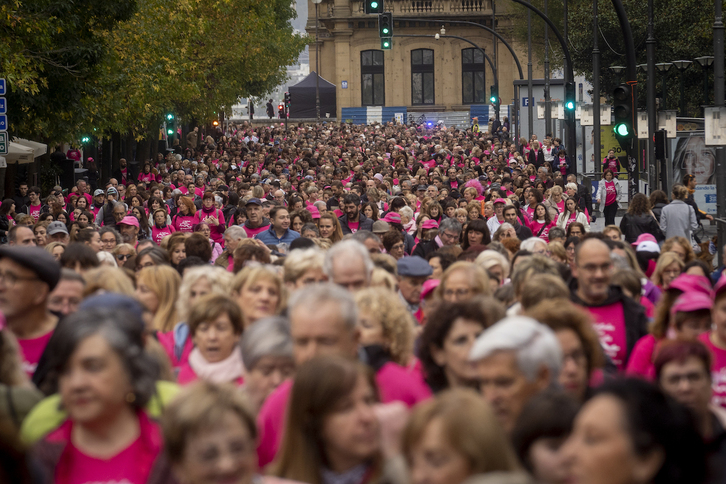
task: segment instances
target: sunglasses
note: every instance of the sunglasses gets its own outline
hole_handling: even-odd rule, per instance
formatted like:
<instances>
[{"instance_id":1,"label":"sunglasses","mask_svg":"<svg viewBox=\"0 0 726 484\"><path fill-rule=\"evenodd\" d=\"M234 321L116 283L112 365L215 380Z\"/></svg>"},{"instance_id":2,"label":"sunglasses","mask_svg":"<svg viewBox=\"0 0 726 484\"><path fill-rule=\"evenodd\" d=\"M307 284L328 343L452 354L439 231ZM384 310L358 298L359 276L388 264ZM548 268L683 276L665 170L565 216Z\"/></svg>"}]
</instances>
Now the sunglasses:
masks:
<instances>
[{"instance_id":1,"label":"sunglasses","mask_svg":"<svg viewBox=\"0 0 726 484\"><path fill-rule=\"evenodd\" d=\"M119 260L126 260L130 258L132 256L129 254L117 254L116 257Z\"/></svg>"}]
</instances>

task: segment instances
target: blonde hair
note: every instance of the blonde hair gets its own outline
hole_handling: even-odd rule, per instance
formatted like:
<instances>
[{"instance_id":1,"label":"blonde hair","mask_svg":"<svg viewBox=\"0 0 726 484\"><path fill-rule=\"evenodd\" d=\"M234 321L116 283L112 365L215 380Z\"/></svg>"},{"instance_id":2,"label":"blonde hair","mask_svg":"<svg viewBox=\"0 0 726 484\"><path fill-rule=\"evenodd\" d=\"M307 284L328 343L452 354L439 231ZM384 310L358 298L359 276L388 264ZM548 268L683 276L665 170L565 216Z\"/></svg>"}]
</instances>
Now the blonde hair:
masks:
<instances>
[{"instance_id":1,"label":"blonde hair","mask_svg":"<svg viewBox=\"0 0 726 484\"><path fill-rule=\"evenodd\" d=\"M177 313L181 321L186 321L190 308L188 302L192 288L196 283L202 279L206 279L211 287L211 293L218 294L229 295L233 275L220 267L203 265L203 266L193 267L185 270L179 289L179 297L176 306Z\"/></svg>"},{"instance_id":2,"label":"blonde hair","mask_svg":"<svg viewBox=\"0 0 726 484\"><path fill-rule=\"evenodd\" d=\"M245 268L236 274L232 281L230 290L233 296L239 294L260 279L266 279L272 281L277 287L279 294L279 302L275 312L278 314L286 307L287 301L287 292L280 276L272 268L265 266L253 266Z\"/></svg>"},{"instance_id":3,"label":"blonde hair","mask_svg":"<svg viewBox=\"0 0 726 484\"><path fill-rule=\"evenodd\" d=\"M491 295L491 288L490 279L485 270L473 263L460 261L455 263L448 267L446 271L442 274L440 284L436 290L439 298L443 299L444 294L446 287L446 283L453 273L460 271L464 272L469 276L471 289L471 297L478 295Z\"/></svg>"},{"instance_id":4,"label":"blonde hair","mask_svg":"<svg viewBox=\"0 0 726 484\"><path fill-rule=\"evenodd\" d=\"M663 282L662 275L665 269L673 263L677 263L681 272L685 265L677 253L673 252L663 252L659 257L654 271L651 277L653 283L658 286L661 286Z\"/></svg>"},{"instance_id":5,"label":"blonde hair","mask_svg":"<svg viewBox=\"0 0 726 484\"><path fill-rule=\"evenodd\" d=\"M285 259L283 267L284 271L283 279L285 283L293 284L309 270L314 269L319 269L322 271L325 254L322 251L314 248L300 250L293 250Z\"/></svg>"},{"instance_id":6,"label":"blonde hair","mask_svg":"<svg viewBox=\"0 0 726 484\"><path fill-rule=\"evenodd\" d=\"M510 265L508 260L503 255L496 251L492 250L485 250L477 256L474 262L479 266L486 271L497 266L502 266L503 277L505 278L509 277Z\"/></svg>"},{"instance_id":7,"label":"blonde hair","mask_svg":"<svg viewBox=\"0 0 726 484\"><path fill-rule=\"evenodd\" d=\"M175 324L179 321L176 310L176 302L178 298L181 279L177 271L170 266L162 265L142 268L137 274L137 285L143 283L155 294L159 301L159 306L152 319L151 328L156 331L167 332L172 330Z\"/></svg>"},{"instance_id":8,"label":"blonde hair","mask_svg":"<svg viewBox=\"0 0 726 484\"><path fill-rule=\"evenodd\" d=\"M402 366L407 366L413 352L413 339L414 323L410 314L404 306L398 294L390 290L379 287L365 289L356 293L355 298L359 313L368 313L380 322L383 329L383 336L386 341L392 361Z\"/></svg>"},{"instance_id":9,"label":"blonde hair","mask_svg":"<svg viewBox=\"0 0 726 484\"><path fill-rule=\"evenodd\" d=\"M570 291L562 278L552 274L536 274L526 280L522 286L521 294L519 299L524 312L542 301L548 301L557 298L569 298Z\"/></svg>"},{"instance_id":10,"label":"blonde hair","mask_svg":"<svg viewBox=\"0 0 726 484\"><path fill-rule=\"evenodd\" d=\"M684 250L686 254L685 259L683 262L687 264L688 263L695 259L695 254L691 245L688 240L684 237L680 236L671 237L664 242L661 249L661 253L670 252L672 247L677 244L681 246Z\"/></svg>"},{"instance_id":11,"label":"blonde hair","mask_svg":"<svg viewBox=\"0 0 726 484\"><path fill-rule=\"evenodd\" d=\"M124 270L116 267L102 266L87 271L82 275L85 281L85 285L83 295L84 298L94 294L99 291L116 293L134 297L134 286L133 281Z\"/></svg>"},{"instance_id":12,"label":"blonde hair","mask_svg":"<svg viewBox=\"0 0 726 484\"><path fill-rule=\"evenodd\" d=\"M503 429L490 405L471 389L454 389L445 391L415 407L404 430L402 439L404 456L410 461L413 449L420 444L426 431L434 420L440 420L444 431L444 437L453 448L468 462L471 475L499 472L511 472L520 470L519 464L509 438Z\"/></svg>"},{"instance_id":13,"label":"blonde hair","mask_svg":"<svg viewBox=\"0 0 726 484\"><path fill-rule=\"evenodd\" d=\"M374 267L373 271L371 275L370 287L385 288L390 291L398 292L398 282L395 276L383 267Z\"/></svg>"},{"instance_id":14,"label":"blonde hair","mask_svg":"<svg viewBox=\"0 0 726 484\"><path fill-rule=\"evenodd\" d=\"M563 261L567 261L567 254L566 250L564 246L561 242L557 241L549 242L548 247L550 254L557 257Z\"/></svg>"}]
</instances>

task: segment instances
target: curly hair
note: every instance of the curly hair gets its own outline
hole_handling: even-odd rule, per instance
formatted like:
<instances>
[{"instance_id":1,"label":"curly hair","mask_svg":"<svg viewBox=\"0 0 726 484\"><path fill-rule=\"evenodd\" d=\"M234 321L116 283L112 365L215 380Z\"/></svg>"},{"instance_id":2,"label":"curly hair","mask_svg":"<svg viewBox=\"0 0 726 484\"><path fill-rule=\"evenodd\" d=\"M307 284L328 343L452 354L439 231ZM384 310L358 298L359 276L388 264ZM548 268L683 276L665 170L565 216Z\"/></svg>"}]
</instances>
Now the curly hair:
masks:
<instances>
[{"instance_id":1,"label":"curly hair","mask_svg":"<svg viewBox=\"0 0 726 484\"><path fill-rule=\"evenodd\" d=\"M407 366L413 353L414 327L414 321L402 303L400 298L396 293L381 287L371 287L358 292L355 296L356 303L360 313L367 313L380 322L383 329L383 336L386 341L386 345L391 357L392 361L402 366Z\"/></svg>"},{"instance_id":2,"label":"curly hair","mask_svg":"<svg viewBox=\"0 0 726 484\"><path fill-rule=\"evenodd\" d=\"M636 193L630 201L627 213L631 215L640 215L648 213L651 209L649 200L647 196L641 193Z\"/></svg>"}]
</instances>

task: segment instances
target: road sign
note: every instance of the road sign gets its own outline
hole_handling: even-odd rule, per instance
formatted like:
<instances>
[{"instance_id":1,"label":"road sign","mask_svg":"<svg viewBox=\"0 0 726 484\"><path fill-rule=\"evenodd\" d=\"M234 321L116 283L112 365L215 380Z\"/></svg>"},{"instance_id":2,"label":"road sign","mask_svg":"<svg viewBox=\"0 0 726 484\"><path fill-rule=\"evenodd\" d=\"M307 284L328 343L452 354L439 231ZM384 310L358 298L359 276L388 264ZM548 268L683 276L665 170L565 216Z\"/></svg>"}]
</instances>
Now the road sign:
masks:
<instances>
[{"instance_id":1,"label":"road sign","mask_svg":"<svg viewBox=\"0 0 726 484\"><path fill-rule=\"evenodd\" d=\"M4 132L7 131L8 127L7 120L7 115L3 115L5 114L1 115L0 116L0 132Z\"/></svg>"},{"instance_id":2,"label":"road sign","mask_svg":"<svg viewBox=\"0 0 726 484\"><path fill-rule=\"evenodd\" d=\"M8 153L8 148L7 133L4 132L0 132L0 155L4 155Z\"/></svg>"},{"instance_id":3,"label":"road sign","mask_svg":"<svg viewBox=\"0 0 726 484\"><path fill-rule=\"evenodd\" d=\"M7 107L6 98L2 97L0 97L0 114L6 114L7 112Z\"/></svg>"},{"instance_id":4,"label":"road sign","mask_svg":"<svg viewBox=\"0 0 726 484\"><path fill-rule=\"evenodd\" d=\"M6 82L5 78L0 78L0 96L4 96L6 93Z\"/></svg>"}]
</instances>

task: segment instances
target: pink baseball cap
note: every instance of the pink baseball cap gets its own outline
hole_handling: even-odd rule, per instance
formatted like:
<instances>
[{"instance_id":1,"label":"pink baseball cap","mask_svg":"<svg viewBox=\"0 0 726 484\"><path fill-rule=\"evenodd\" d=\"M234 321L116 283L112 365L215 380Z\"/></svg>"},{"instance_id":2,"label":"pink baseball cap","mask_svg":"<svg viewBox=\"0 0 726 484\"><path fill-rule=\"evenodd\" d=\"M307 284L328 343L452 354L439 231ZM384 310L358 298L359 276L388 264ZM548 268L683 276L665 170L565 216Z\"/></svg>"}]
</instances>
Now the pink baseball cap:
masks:
<instances>
[{"instance_id":1,"label":"pink baseball cap","mask_svg":"<svg viewBox=\"0 0 726 484\"><path fill-rule=\"evenodd\" d=\"M395 223L400 224L401 222L401 215L395 212L389 212L384 216L383 221L384 221L388 223Z\"/></svg>"},{"instance_id":2,"label":"pink baseball cap","mask_svg":"<svg viewBox=\"0 0 726 484\"><path fill-rule=\"evenodd\" d=\"M670 283L668 290L675 290L680 291L683 293L690 293L697 292L711 297L712 292L711 285L707 278L704 276L688 274L681 274ZM726 281L722 278L719 282L726 286ZM716 287L718 288L718 283Z\"/></svg>"},{"instance_id":3,"label":"pink baseball cap","mask_svg":"<svg viewBox=\"0 0 726 484\"><path fill-rule=\"evenodd\" d=\"M634 242L630 245L637 246L641 243L648 241L648 242L652 242L657 244L657 241L655 237L651 234L647 233L644 233L639 235L635 242Z\"/></svg>"},{"instance_id":4,"label":"pink baseball cap","mask_svg":"<svg viewBox=\"0 0 726 484\"><path fill-rule=\"evenodd\" d=\"M138 219L134 216L130 215L126 215L118 224L119 225L127 225L134 226L138 229L140 227Z\"/></svg>"},{"instance_id":5,"label":"pink baseball cap","mask_svg":"<svg viewBox=\"0 0 726 484\"><path fill-rule=\"evenodd\" d=\"M507 202L506 200L502 198L497 198L493 203L495 204L499 203L506 204Z\"/></svg>"},{"instance_id":6,"label":"pink baseball cap","mask_svg":"<svg viewBox=\"0 0 726 484\"><path fill-rule=\"evenodd\" d=\"M679 296L671 307L671 314L674 314L678 312L691 312L708 309L709 311L713 306L713 301L711 297L700 292L686 292Z\"/></svg>"},{"instance_id":7,"label":"pink baseball cap","mask_svg":"<svg viewBox=\"0 0 726 484\"><path fill-rule=\"evenodd\" d=\"M426 281L422 286L422 290L420 294L420 300L423 301L438 287L440 283L440 279L430 279Z\"/></svg>"},{"instance_id":8,"label":"pink baseball cap","mask_svg":"<svg viewBox=\"0 0 726 484\"><path fill-rule=\"evenodd\" d=\"M439 225L437 221L432 219L430 219L423 222L422 227L424 230L431 229L439 228Z\"/></svg>"},{"instance_id":9,"label":"pink baseball cap","mask_svg":"<svg viewBox=\"0 0 726 484\"><path fill-rule=\"evenodd\" d=\"M310 205L305 208L310 212L313 219L319 219L320 217L320 213L318 208L313 205Z\"/></svg>"}]
</instances>

